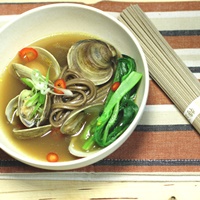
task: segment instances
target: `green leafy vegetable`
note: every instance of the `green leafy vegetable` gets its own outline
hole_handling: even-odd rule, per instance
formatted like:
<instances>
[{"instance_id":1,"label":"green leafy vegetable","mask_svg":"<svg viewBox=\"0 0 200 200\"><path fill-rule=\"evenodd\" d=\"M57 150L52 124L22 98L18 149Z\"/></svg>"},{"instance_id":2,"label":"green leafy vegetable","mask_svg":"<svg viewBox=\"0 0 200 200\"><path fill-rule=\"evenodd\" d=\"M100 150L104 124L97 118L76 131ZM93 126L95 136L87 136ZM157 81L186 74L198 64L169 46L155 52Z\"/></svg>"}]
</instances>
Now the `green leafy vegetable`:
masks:
<instances>
[{"instance_id":1,"label":"green leafy vegetable","mask_svg":"<svg viewBox=\"0 0 200 200\"><path fill-rule=\"evenodd\" d=\"M116 91L110 90L106 100L104 108L102 114L97 118L95 127L93 127L94 131L91 131L91 135L89 139L85 143L83 146L83 149L88 150L92 146L95 141L98 145L102 147L106 147L117 139L128 127L135 117L138 111L138 107L135 103L133 98L135 97L136 92L138 84L142 77L141 73L136 72L136 65L134 59L128 56L123 55L123 57L118 59L117 67L113 81L113 83L120 82L120 84Z\"/></svg>"},{"instance_id":2,"label":"green leafy vegetable","mask_svg":"<svg viewBox=\"0 0 200 200\"><path fill-rule=\"evenodd\" d=\"M143 76L139 73L133 71L130 74L121 84L117 91L113 94L106 106L102 114L97 120L96 129L94 135L95 133L95 141L101 146L107 146L115 140L128 126L131 123L135 116L138 110L137 105L132 100L128 99L122 99L126 93L130 91L138 82L141 78ZM112 124L114 128L115 127L113 130L111 128ZM118 120L119 124L114 122ZM120 116L122 116L121 119L120 118L119 120Z\"/></svg>"}]
</instances>

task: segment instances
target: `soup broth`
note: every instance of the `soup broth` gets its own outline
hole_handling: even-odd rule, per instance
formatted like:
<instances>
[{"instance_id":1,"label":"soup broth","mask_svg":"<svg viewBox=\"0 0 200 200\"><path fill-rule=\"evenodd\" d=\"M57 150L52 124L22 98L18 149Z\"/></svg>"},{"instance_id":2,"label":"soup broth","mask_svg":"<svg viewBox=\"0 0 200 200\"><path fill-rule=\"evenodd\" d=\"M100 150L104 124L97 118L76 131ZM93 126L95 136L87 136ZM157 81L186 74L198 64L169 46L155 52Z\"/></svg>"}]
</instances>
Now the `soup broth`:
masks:
<instances>
[{"instance_id":1,"label":"soup broth","mask_svg":"<svg viewBox=\"0 0 200 200\"><path fill-rule=\"evenodd\" d=\"M9 124L5 116L5 109L9 101L14 97L19 94L24 87L22 83L17 79L13 75L10 71L8 66L3 74L0 79L0 114L1 128L12 143L16 146L22 151L34 158L42 161L46 161L46 155L50 152L54 152L59 155L59 161L65 161L77 159L76 157L71 155L68 150L68 146L70 141L70 137L63 136L60 132L58 128L54 128L51 132L47 134L42 137L31 139L23 140L17 139L14 137L12 132L13 126ZM54 35L40 40L30 45L33 46L38 46L44 48L53 54L58 61L61 67L64 67L66 64L66 56L69 49L72 44L80 40L93 38L95 37L83 34L61 34L59 35ZM20 63L20 62L17 56L10 62L13 63L15 62ZM30 68L31 67L31 63L28 64Z\"/></svg>"}]
</instances>

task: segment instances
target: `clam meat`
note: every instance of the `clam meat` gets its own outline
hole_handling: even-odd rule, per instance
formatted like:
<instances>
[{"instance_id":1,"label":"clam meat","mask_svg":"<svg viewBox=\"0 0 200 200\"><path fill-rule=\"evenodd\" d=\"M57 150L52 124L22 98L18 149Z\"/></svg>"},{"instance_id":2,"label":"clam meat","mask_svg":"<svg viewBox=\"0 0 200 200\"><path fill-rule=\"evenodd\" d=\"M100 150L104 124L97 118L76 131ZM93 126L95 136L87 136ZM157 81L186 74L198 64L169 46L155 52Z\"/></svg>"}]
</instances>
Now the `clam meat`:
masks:
<instances>
[{"instance_id":1,"label":"clam meat","mask_svg":"<svg viewBox=\"0 0 200 200\"><path fill-rule=\"evenodd\" d=\"M48 118L50 111L51 99L49 94L46 94L45 98L45 102L44 105L38 105L41 103L37 102L33 102L29 103L30 101L34 101L34 96L38 94L34 94L31 90L24 89L20 94L18 100L18 114L21 121L26 127L30 127L43 125Z\"/></svg>"}]
</instances>

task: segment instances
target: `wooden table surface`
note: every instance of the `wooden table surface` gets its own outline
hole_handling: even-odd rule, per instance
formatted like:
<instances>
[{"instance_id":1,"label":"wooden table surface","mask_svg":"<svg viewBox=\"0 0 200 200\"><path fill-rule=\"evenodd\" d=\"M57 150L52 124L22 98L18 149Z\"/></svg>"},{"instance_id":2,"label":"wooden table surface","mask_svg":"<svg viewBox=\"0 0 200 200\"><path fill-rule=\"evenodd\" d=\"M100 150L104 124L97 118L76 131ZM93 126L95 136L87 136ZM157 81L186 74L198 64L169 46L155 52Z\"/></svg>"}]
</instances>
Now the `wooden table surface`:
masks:
<instances>
[{"instance_id":1,"label":"wooden table surface","mask_svg":"<svg viewBox=\"0 0 200 200\"><path fill-rule=\"evenodd\" d=\"M146 109L143 117L135 132L125 144L118 150L111 155L96 164L80 169L60 172L48 171L34 168L21 163L12 158L0 149L0 200L10 199L23 200L76 199L94 200L113 199L172 200L199 200L200 196L200 136L179 112L170 100L154 82L150 78L150 91ZM200 1L166 1L158 0L151 2L147 0L140 0L136 2L143 10L153 22L176 52L191 70L198 79L200 79ZM7 1L0 0L0 28L16 16L24 12L33 8L51 3L62 2L55 0L50 1L46 0L11 0ZM130 5L135 3L135 1L104 1L98 2L94 0L86 1L61 1L65 2L89 3L89 5L110 13L111 15L116 16L124 9ZM130 146L134 150L129 152Z\"/></svg>"}]
</instances>

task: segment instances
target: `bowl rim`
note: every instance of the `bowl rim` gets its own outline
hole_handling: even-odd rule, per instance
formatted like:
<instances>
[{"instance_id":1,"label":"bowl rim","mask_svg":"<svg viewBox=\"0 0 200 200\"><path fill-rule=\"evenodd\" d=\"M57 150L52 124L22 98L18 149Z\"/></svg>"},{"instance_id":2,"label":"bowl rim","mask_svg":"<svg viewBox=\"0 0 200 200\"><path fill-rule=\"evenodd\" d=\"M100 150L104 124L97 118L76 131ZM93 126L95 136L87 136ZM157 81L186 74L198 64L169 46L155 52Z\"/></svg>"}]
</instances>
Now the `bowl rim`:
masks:
<instances>
[{"instance_id":1,"label":"bowl rim","mask_svg":"<svg viewBox=\"0 0 200 200\"><path fill-rule=\"evenodd\" d=\"M126 31L126 32L131 38L134 42L140 54L143 63L145 76L145 83L143 99L141 103L140 108L135 118L131 124L137 122L134 126L130 125L122 135L118 139L108 146L99 151L94 154L87 157L81 158L76 160L51 163L44 161L33 160L28 156L24 160L21 155L10 149L6 146L0 143L0 148L11 156L25 164L39 168L43 169L58 170L66 170L75 169L87 166L103 159L109 155L122 145L128 138L132 133L136 127L144 111L146 104L148 96L149 90L149 74L148 67L145 55L139 42L130 30L116 18L107 12L93 7L88 5L84 5L76 3L56 3L52 4L40 6L27 11L17 16L12 20L3 26L0 30L1 32L14 23L27 15L32 14L37 12L41 12L46 9L65 7L68 8L72 7L89 10L90 11L95 12L108 18L119 26Z\"/></svg>"}]
</instances>

